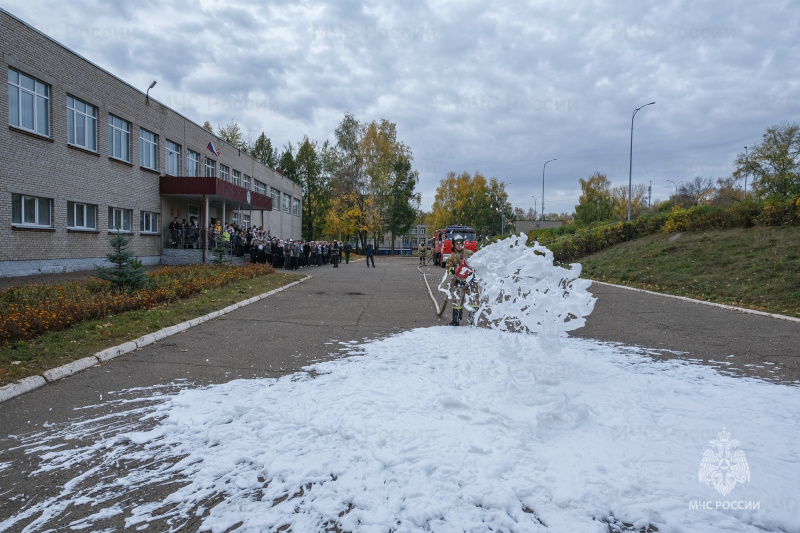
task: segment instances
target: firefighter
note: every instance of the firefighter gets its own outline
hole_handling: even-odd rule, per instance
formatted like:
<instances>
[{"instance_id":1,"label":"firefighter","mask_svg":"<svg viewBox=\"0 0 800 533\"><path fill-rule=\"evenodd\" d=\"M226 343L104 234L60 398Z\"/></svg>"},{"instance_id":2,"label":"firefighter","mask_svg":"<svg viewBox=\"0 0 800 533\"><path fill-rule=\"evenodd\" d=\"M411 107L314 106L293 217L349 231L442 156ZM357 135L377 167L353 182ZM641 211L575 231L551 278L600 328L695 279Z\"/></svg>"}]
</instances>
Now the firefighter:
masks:
<instances>
[{"instance_id":1,"label":"firefighter","mask_svg":"<svg viewBox=\"0 0 800 533\"><path fill-rule=\"evenodd\" d=\"M455 233L452 238L452 252L448 258L445 266L447 270L452 276L449 286L449 292L453 310L451 326L459 326L462 318L462 313L464 304L472 295L474 291L474 278L472 275L472 270L467 264L466 259L474 253L470 250L466 249L464 245L464 236ZM474 311L470 308L468 314L468 320L470 325L474 324Z\"/></svg>"},{"instance_id":2,"label":"firefighter","mask_svg":"<svg viewBox=\"0 0 800 533\"><path fill-rule=\"evenodd\" d=\"M422 240L419 245L418 252L420 265L425 265L426 253L426 246L424 240Z\"/></svg>"}]
</instances>

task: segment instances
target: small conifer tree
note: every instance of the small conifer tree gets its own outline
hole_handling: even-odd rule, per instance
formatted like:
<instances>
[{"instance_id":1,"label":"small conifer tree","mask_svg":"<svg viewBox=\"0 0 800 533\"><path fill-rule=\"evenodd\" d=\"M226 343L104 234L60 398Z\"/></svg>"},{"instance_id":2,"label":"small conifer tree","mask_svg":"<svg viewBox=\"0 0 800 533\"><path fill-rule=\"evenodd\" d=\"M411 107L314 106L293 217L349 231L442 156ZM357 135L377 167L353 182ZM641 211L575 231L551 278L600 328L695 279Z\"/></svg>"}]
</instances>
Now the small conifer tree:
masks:
<instances>
[{"instance_id":1,"label":"small conifer tree","mask_svg":"<svg viewBox=\"0 0 800 533\"><path fill-rule=\"evenodd\" d=\"M129 243L128 237L118 234L110 240L110 244L114 251L106 255L107 260L114 266L108 267L96 266L96 275L101 279L107 280L120 291L134 291L144 286L149 280L141 261L135 258L133 253L126 249Z\"/></svg>"},{"instance_id":2,"label":"small conifer tree","mask_svg":"<svg viewBox=\"0 0 800 533\"><path fill-rule=\"evenodd\" d=\"M222 265L228 263L230 260L230 244L226 241L219 237L215 241L215 246L210 250L213 256L212 263L215 265Z\"/></svg>"}]
</instances>

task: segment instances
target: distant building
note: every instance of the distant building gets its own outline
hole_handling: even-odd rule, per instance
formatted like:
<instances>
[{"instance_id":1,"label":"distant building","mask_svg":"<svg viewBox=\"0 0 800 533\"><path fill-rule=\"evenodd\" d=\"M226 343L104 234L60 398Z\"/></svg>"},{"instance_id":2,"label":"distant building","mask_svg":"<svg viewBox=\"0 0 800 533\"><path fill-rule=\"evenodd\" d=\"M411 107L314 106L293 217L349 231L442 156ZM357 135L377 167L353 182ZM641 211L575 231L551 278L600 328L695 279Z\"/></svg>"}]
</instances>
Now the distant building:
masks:
<instances>
[{"instance_id":1,"label":"distant building","mask_svg":"<svg viewBox=\"0 0 800 533\"><path fill-rule=\"evenodd\" d=\"M420 243L431 238L431 231L427 224L413 224L408 233L401 235L395 235L394 248L395 255L412 255L416 254ZM388 255L391 251L391 233L386 233L379 243L378 253Z\"/></svg>"},{"instance_id":2,"label":"distant building","mask_svg":"<svg viewBox=\"0 0 800 533\"><path fill-rule=\"evenodd\" d=\"M560 227L564 225L563 220L555 220L551 221L549 220L541 221L519 220L515 222L515 234L523 233L527 233L533 230L544 229L548 229Z\"/></svg>"},{"instance_id":3,"label":"distant building","mask_svg":"<svg viewBox=\"0 0 800 533\"><path fill-rule=\"evenodd\" d=\"M7 228L7 238L0 250L0 276L10 276L91 269L110 252L110 235L120 232L130 237L130 250L146 264L200 261L202 250L172 250L168 224L175 218L189 222L194 216L201 227L217 221L262 226L281 238L301 238L301 187L141 91L70 50L0 8L0 66L8 75L7 89L0 97L0 121L6 121L9 127L0 129L0 145L4 148L0 168L0 227Z\"/></svg>"}]
</instances>

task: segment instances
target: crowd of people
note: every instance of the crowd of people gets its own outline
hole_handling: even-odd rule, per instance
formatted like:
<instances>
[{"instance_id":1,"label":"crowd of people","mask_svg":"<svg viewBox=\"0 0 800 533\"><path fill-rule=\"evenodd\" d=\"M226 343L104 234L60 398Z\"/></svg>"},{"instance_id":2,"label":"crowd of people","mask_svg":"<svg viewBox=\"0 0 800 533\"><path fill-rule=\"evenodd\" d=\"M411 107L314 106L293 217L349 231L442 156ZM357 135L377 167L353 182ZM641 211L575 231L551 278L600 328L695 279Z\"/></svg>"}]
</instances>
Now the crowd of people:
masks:
<instances>
[{"instance_id":1,"label":"crowd of people","mask_svg":"<svg viewBox=\"0 0 800 533\"><path fill-rule=\"evenodd\" d=\"M349 242L329 241L307 241L288 239L280 239L271 235L270 231L256 226L246 228L229 222L224 228L219 222L205 229L208 247L213 248L222 245L229 249L231 255L239 257L249 257L252 263L269 264L275 268L291 270L313 266L333 265L337 269L340 262L349 263L352 247ZM169 226L171 244L176 247L188 248L201 247L200 238L201 234L196 218L192 217L188 223L184 220L180 223L176 217Z\"/></svg>"}]
</instances>

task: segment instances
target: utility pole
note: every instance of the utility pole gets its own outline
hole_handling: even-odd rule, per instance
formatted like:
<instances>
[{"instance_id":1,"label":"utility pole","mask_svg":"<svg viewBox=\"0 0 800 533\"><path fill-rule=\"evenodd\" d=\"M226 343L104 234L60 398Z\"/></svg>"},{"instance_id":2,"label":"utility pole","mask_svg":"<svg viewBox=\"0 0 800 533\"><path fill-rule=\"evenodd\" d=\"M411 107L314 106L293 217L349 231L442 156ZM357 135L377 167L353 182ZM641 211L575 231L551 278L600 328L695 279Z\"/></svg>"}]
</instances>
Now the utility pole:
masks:
<instances>
[{"instance_id":1,"label":"utility pole","mask_svg":"<svg viewBox=\"0 0 800 533\"><path fill-rule=\"evenodd\" d=\"M652 207L651 206L652 185L652 179L648 188L648 208Z\"/></svg>"}]
</instances>

